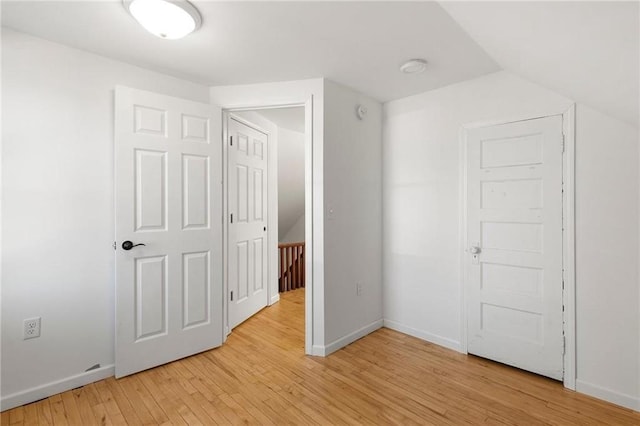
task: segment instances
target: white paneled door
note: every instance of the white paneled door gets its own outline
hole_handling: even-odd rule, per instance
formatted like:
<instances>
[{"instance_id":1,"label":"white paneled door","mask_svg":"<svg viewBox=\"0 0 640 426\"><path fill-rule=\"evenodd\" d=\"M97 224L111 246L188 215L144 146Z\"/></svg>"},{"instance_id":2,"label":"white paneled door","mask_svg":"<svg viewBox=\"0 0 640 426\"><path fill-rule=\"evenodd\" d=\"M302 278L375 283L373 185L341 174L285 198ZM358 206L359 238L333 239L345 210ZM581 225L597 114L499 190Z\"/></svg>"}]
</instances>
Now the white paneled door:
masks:
<instances>
[{"instance_id":1,"label":"white paneled door","mask_svg":"<svg viewBox=\"0 0 640 426\"><path fill-rule=\"evenodd\" d=\"M221 111L218 107L118 86L116 90L115 123L116 281L116 377L120 377L219 346L222 342L223 299L222 282L222 182Z\"/></svg>"},{"instance_id":2,"label":"white paneled door","mask_svg":"<svg viewBox=\"0 0 640 426\"><path fill-rule=\"evenodd\" d=\"M267 158L268 142L267 135L244 123L230 117L228 123L229 146L228 151L228 166L229 246L228 252L229 300L229 328L233 328L268 305L268 258L267 209L268 205L267 178Z\"/></svg>"},{"instance_id":3,"label":"white paneled door","mask_svg":"<svg viewBox=\"0 0 640 426\"><path fill-rule=\"evenodd\" d=\"M468 352L559 380L563 379L563 321L562 244L562 176L563 140L561 115L469 130L467 131L467 252L465 270L467 289L467 336Z\"/></svg>"}]
</instances>

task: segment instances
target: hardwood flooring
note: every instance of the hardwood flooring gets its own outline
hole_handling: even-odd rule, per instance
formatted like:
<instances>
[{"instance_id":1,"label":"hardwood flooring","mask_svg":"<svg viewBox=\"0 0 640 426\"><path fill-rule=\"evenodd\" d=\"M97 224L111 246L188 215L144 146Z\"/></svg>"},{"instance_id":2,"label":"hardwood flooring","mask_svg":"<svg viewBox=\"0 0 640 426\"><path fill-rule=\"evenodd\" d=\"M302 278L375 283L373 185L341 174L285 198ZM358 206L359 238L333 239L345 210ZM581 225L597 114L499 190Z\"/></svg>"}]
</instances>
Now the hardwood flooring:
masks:
<instances>
[{"instance_id":1,"label":"hardwood flooring","mask_svg":"<svg viewBox=\"0 0 640 426\"><path fill-rule=\"evenodd\" d=\"M304 289L282 294L281 302L264 310L235 329L223 347L117 380L110 378L27 405L3 412L1 416L2 425L95 425L140 425L291 424L403 424L456 425L460 424L577 425L640 425L640 414L564 389L560 383L486 360L461 354L387 329L381 329L326 358L308 357L303 354Z\"/></svg>"}]
</instances>

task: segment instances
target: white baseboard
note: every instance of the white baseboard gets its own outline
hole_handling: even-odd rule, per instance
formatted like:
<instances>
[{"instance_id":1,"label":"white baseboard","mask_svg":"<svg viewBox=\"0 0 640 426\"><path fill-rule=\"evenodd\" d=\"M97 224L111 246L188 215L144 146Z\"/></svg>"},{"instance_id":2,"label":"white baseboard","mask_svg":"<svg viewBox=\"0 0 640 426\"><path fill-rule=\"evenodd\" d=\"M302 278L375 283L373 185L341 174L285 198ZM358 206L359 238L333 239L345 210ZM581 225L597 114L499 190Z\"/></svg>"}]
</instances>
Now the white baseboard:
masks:
<instances>
[{"instance_id":1,"label":"white baseboard","mask_svg":"<svg viewBox=\"0 0 640 426\"><path fill-rule=\"evenodd\" d=\"M109 365L93 370L6 396L0 399L0 412L26 404L110 377L114 375L114 365ZM313 345L312 350L314 356L326 356L369 334L383 326L444 347L461 352L461 346L459 342L409 327L390 320L378 320L325 346ZM640 412L640 399L577 379L576 384L576 391Z\"/></svg>"},{"instance_id":2,"label":"white baseboard","mask_svg":"<svg viewBox=\"0 0 640 426\"><path fill-rule=\"evenodd\" d=\"M324 346L317 345L313 345L311 349L311 353L309 355L313 356L317 356L324 357L325 355L325 350Z\"/></svg>"},{"instance_id":3,"label":"white baseboard","mask_svg":"<svg viewBox=\"0 0 640 426\"><path fill-rule=\"evenodd\" d=\"M610 402L617 405L637 411L640 411L640 398L633 397L633 396L620 393L603 387L582 381L578 379L576 381L576 391L600 399Z\"/></svg>"},{"instance_id":4,"label":"white baseboard","mask_svg":"<svg viewBox=\"0 0 640 426\"><path fill-rule=\"evenodd\" d=\"M576 380L576 391L627 408L640 412L640 398L634 397L579 380ZM384 326L391 329L444 347L463 353L462 347L461 343L456 341L413 328L390 320L384 319Z\"/></svg>"},{"instance_id":5,"label":"white baseboard","mask_svg":"<svg viewBox=\"0 0 640 426\"><path fill-rule=\"evenodd\" d=\"M336 351L365 336L382 327L384 321L380 319L369 324L341 338L340 338L325 346L314 345L313 350L315 356L327 356Z\"/></svg>"},{"instance_id":6,"label":"white baseboard","mask_svg":"<svg viewBox=\"0 0 640 426\"><path fill-rule=\"evenodd\" d=\"M60 393L104 379L114 375L114 365L108 365L97 369L82 373L16 393L0 398L0 411L6 410L33 402Z\"/></svg>"},{"instance_id":7,"label":"white baseboard","mask_svg":"<svg viewBox=\"0 0 640 426\"><path fill-rule=\"evenodd\" d=\"M425 341L463 353L462 346L460 342L424 331L413 328L385 318L384 323L384 327L409 335Z\"/></svg>"},{"instance_id":8,"label":"white baseboard","mask_svg":"<svg viewBox=\"0 0 640 426\"><path fill-rule=\"evenodd\" d=\"M275 295L271 297L269 304L269 306L270 306L280 301L280 297L279 293Z\"/></svg>"}]
</instances>

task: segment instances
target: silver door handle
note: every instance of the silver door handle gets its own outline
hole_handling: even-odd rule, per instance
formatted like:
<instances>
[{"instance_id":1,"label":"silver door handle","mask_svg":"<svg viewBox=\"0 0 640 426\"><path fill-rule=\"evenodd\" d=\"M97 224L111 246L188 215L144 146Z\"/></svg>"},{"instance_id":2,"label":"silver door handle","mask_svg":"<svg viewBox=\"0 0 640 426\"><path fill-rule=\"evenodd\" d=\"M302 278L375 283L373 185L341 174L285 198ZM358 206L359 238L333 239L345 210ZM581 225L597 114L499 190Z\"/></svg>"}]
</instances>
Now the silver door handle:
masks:
<instances>
[{"instance_id":1,"label":"silver door handle","mask_svg":"<svg viewBox=\"0 0 640 426\"><path fill-rule=\"evenodd\" d=\"M477 254L481 253L481 248L477 246L472 246L469 250L471 254Z\"/></svg>"}]
</instances>

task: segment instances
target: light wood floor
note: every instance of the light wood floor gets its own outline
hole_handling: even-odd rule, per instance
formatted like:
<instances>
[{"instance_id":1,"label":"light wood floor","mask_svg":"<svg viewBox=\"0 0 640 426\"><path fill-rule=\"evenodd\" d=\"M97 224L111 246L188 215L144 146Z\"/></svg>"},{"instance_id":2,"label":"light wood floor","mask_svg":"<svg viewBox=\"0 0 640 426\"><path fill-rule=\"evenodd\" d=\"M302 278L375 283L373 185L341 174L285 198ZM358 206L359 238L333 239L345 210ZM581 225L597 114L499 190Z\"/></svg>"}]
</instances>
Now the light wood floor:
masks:
<instances>
[{"instance_id":1,"label":"light wood floor","mask_svg":"<svg viewBox=\"0 0 640 426\"><path fill-rule=\"evenodd\" d=\"M281 302L265 310L236 328L223 347L118 380L111 378L31 404L1 413L2 424L64 424L81 425L104 424L172 424L315 424L504 424L539 425L601 424L640 425L640 414L564 389L560 383L482 359L463 355L387 329L381 329L326 358L306 357L303 353L304 289L282 294Z\"/></svg>"}]
</instances>

